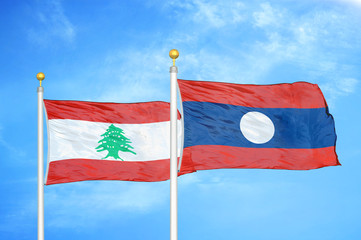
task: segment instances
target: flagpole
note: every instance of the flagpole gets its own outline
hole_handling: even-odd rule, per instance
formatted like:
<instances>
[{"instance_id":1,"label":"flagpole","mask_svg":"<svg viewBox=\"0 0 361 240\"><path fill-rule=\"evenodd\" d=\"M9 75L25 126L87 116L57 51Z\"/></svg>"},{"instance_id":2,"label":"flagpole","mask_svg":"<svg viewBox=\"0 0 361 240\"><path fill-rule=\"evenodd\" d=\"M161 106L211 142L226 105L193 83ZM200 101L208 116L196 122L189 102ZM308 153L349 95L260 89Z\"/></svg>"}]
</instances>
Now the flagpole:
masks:
<instances>
[{"instance_id":1,"label":"flagpole","mask_svg":"<svg viewBox=\"0 0 361 240\"><path fill-rule=\"evenodd\" d=\"M43 179L44 169L44 154L43 147L44 143L43 134L43 94L44 90L41 85L43 79L44 81L45 75L40 71L36 76L39 81L40 81L40 85L37 89L38 101L38 240L44 240L44 184Z\"/></svg>"},{"instance_id":2,"label":"flagpole","mask_svg":"<svg viewBox=\"0 0 361 240\"><path fill-rule=\"evenodd\" d=\"M173 59L173 66L170 67L170 79L171 83L170 102L170 135L170 188L170 240L177 240L178 236L178 232L177 195L177 179L178 175L177 152L177 87L177 76L178 70L175 64L175 59L179 56L179 52L175 49L173 49L169 52L169 56Z\"/></svg>"}]
</instances>

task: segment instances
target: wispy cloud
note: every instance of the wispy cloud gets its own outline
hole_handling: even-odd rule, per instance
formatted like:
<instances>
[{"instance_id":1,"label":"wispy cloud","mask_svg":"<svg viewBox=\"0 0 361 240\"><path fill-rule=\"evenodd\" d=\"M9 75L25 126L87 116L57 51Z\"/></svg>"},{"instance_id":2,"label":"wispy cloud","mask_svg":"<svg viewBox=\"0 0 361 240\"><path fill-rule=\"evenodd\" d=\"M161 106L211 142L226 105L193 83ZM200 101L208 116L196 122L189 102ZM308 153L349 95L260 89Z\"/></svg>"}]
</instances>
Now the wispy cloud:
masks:
<instances>
[{"instance_id":1,"label":"wispy cloud","mask_svg":"<svg viewBox=\"0 0 361 240\"><path fill-rule=\"evenodd\" d=\"M177 62L180 67L179 77L188 79L209 80L244 83L272 83L288 81L309 81L321 84L334 79L359 78L352 73L357 72L356 67L346 63L347 51L361 50L361 36L355 24L358 17L336 8L321 9L311 8L301 14L271 2L251 3L229 0L221 2L198 0L189 0L183 1L173 0L165 2L159 2L159 8L172 15L180 16L174 21L174 28L177 32L171 31L157 35L147 41L147 47L139 48L118 48L98 58L92 69L92 77L99 76L98 94L92 94L93 100L104 101L133 102L159 100L169 101L169 76L164 66L170 66L170 60L168 54L170 44L179 49L181 55ZM294 71L292 76L276 75L274 70L284 65L292 65ZM245 44L243 40L248 35L257 40ZM61 15L66 19L59 5Z\"/></svg>"},{"instance_id":2,"label":"wispy cloud","mask_svg":"<svg viewBox=\"0 0 361 240\"><path fill-rule=\"evenodd\" d=\"M358 80L354 78L342 78L340 79L333 79L333 81L331 81L324 83L320 84L320 87L326 97L328 105L332 107L335 107L336 101L339 97L344 97L349 95L355 93L357 88L359 84L359 80Z\"/></svg>"},{"instance_id":3,"label":"wispy cloud","mask_svg":"<svg viewBox=\"0 0 361 240\"><path fill-rule=\"evenodd\" d=\"M261 66L259 70L264 73L271 70L275 67L286 64L295 66L304 78L299 80L310 81L320 84L331 105L340 97L354 93L358 83L357 76L357 67L347 63L347 59L344 58L349 51L360 51L361 36L353 26L357 21L357 17L335 9L321 10L312 10L301 16L297 16L291 12L285 9L279 9L268 3L259 5L261 9L253 14L254 18L254 25L262 30L266 36L266 40L257 42L250 52L249 61ZM259 73L251 66L255 66L251 63L249 69L253 69L249 74L256 78ZM290 76L290 82L295 76ZM280 26L275 22L281 22ZM252 75L254 71L257 75Z\"/></svg>"},{"instance_id":4,"label":"wispy cloud","mask_svg":"<svg viewBox=\"0 0 361 240\"><path fill-rule=\"evenodd\" d=\"M67 43L70 43L74 41L76 35L76 31L74 25L70 21L64 12L62 5L60 0L52 0L50 1L42 2L37 5L35 11L37 24L33 27L28 30L28 36L29 40L38 44L45 45L45 46L49 45L51 41L55 39L59 39Z\"/></svg>"},{"instance_id":5,"label":"wispy cloud","mask_svg":"<svg viewBox=\"0 0 361 240\"><path fill-rule=\"evenodd\" d=\"M104 65L99 70L100 75L105 79L99 81L108 83L103 86L103 92L96 100L103 101L132 102L153 101L158 100L169 101L169 91L164 91L164 89L168 89L169 81L169 75L167 69L163 67L172 65L168 53L169 49L155 47L141 50L130 49L124 50L116 50L105 57Z\"/></svg>"},{"instance_id":6,"label":"wispy cloud","mask_svg":"<svg viewBox=\"0 0 361 240\"><path fill-rule=\"evenodd\" d=\"M277 9L271 7L270 3L263 3L259 6L261 7L261 11L255 11L253 14L254 22L255 26L259 27L263 27L273 25L278 25L278 26L282 23L283 17L282 13Z\"/></svg>"},{"instance_id":7,"label":"wispy cloud","mask_svg":"<svg viewBox=\"0 0 361 240\"><path fill-rule=\"evenodd\" d=\"M208 27L212 27L217 28L223 27L229 24L237 24L244 21L243 10L244 12L244 4L240 1L217 1L193 0L179 1L181 0L175 0L171 1L167 1L165 4L166 9L172 8L179 9L183 12L186 11L193 23L201 23Z\"/></svg>"},{"instance_id":8,"label":"wispy cloud","mask_svg":"<svg viewBox=\"0 0 361 240\"><path fill-rule=\"evenodd\" d=\"M330 1L334 1L342 3L350 4L354 6L361 7L361 1L359 0L332 0Z\"/></svg>"},{"instance_id":9,"label":"wispy cloud","mask_svg":"<svg viewBox=\"0 0 361 240\"><path fill-rule=\"evenodd\" d=\"M359 81L357 79L351 78L345 78L340 80L337 84L339 90L346 94L350 94L355 92L357 86Z\"/></svg>"},{"instance_id":10,"label":"wispy cloud","mask_svg":"<svg viewBox=\"0 0 361 240\"><path fill-rule=\"evenodd\" d=\"M182 21L177 24L181 26L187 24L186 31L178 31L176 36L169 36L169 41L177 43L186 50L179 62L182 66L182 75L193 75L192 79L198 79L237 82L260 83L268 83L268 79L278 77L269 75L277 67L291 64L307 78L301 80L321 82L336 74L343 79L350 71L340 73L340 69L345 69L346 64L340 51L350 51L361 44L361 35L355 25L357 21L357 16L341 9L332 7L326 9L310 8L301 14L270 2L256 3L246 3L238 1L216 2L193 0L195 1L170 1L165 4L168 10L181 16ZM242 38L248 39L248 35L257 40L244 46ZM237 9L239 21L232 21L236 17L231 13L233 9ZM212 42L212 49L206 44L206 40ZM224 36L232 36L228 41ZM222 41L219 40L217 36L222 36ZM194 31L202 26L201 30ZM208 19L213 18L213 22ZM280 81L285 81L283 77Z\"/></svg>"},{"instance_id":11,"label":"wispy cloud","mask_svg":"<svg viewBox=\"0 0 361 240\"><path fill-rule=\"evenodd\" d=\"M336 8L321 9L313 8L301 14L269 2L259 3L246 3L238 1L216 2L197 0L178 1L174 0L162 4L163 8L179 15L183 21L176 22L177 34L171 33L167 36L161 36L163 43L174 43L181 50L181 56L177 62L181 66L179 77L188 79L209 80L244 83L275 83L273 79L280 81L310 81L322 85L326 85L330 82L344 82L347 78L349 89L357 85L356 68L345 61L346 51L360 50L361 36L355 26L358 17ZM144 49L134 51L120 50L116 53L111 53L106 59L110 69L114 69L117 65L115 86L120 88L109 89L100 98L105 100L109 97L122 101L129 99L139 101L160 97L166 99L169 93L164 91L168 86L168 76L164 74L164 66L170 65L167 55L168 48L155 47L155 38L152 47L147 53L148 57L143 55ZM292 65L295 73L303 77L270 75L281 65ZM242 39L248 30L257 40L247 45L242 45ZM353 93L351 90L345 91L345 86L336 85L342 94L331 93L333 99ZM227 40L223 36L228 34L232 32L232 39ZM212 41L213 45L206 44L206 40ZM157 81L157 88L152 85L153 81ZM143 71L141 73L136 66L141 66ZM216 37L222 35L222 41Z\"/></svg>"}]
</instances>

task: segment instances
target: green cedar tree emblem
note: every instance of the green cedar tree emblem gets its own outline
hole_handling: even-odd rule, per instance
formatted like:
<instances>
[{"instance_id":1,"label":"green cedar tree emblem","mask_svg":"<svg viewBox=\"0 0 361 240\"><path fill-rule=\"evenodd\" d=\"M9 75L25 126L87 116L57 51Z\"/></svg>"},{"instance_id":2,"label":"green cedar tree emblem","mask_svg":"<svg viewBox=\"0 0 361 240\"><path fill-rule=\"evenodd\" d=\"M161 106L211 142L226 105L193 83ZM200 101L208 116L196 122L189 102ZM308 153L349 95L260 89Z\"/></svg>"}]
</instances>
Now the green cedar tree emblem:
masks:
<instances>
[{"instance_id":1,"label":"green cedar tree emblem","mask_svg":"<svg viewBox=\"0 0 361 240\"><path fill-rule=\"evenodd\" d=\"M100 136L104 138L99 141L100 145L94 149L100 149L96 151L99 152L106 150L108 153L106 157L102 158L103 159L110 157L124 161L123 159L119 157L118 152L119 154L119 151L125 152L129 152L135 154L137 154L130 149L135 149L130 145L131 141L128 138L124 136L124 131L120 128L117 127L112 124L111 124L104 134Z\"/></svg>"}]
</instances>

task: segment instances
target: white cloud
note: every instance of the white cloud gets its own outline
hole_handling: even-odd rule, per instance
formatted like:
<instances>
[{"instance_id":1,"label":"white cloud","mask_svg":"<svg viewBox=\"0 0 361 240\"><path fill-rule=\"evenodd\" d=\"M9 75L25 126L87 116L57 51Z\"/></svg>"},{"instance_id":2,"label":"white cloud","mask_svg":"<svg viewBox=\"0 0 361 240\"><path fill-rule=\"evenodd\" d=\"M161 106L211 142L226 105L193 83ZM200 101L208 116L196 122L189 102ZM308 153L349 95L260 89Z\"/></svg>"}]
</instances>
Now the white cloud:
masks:
<instances>
[{"instance_id":1,"label":"white cloud","mask_svg":"<svg viewBox=\"0 0 361 240\"><path fill-rule=\"evenodd\" d=\"M171 60L168 55L169 50L156 48L136 50L132 49L115 51L109 54L105 58L105 65L97 70L103 78L98 81L102 83L103 93L96 99L99 101L132 102L138 102L160 100L165 101L169 101L169 91L164 91L164 89L168 89L169 79L169 75L167 66L171 67ZM143 53L147 51L147 55Z\"/></svg>"},{"instance_id":2,"label":"white cloud","mask_svg":"<svg viewBox=\"0 0 361 240\"><path fill-rule=\"evenodd\" d=\"M332 51L336 46L340 49L353 49L361 39L354 26L354 18L341 11L332 8L325 10L312 9L300 15L285 8L278 7L268 2L257 5L228 0L224 2L197 0L179 1L175 0L160 4L167 10L172 10L170 15L177 11L182 20L175 21L176 34L170 30L169 35L154 36L149 42L149 47L138 49L117 49L105 55L102 67L97 59L92 75L99 75L98 85L101 94L91 100L101 101L134 102L160 100L169 101L169 79L168 68L171 64L168 54L169 48L163 47L171 44L180 50L180 56L177 60L179 68L179 77L186 79L220 81L242 83L275 83L275 77L268 74L277 67L288 64L294 66L307 78L299 80L316 82L320 84L335 76L341 79L348 73L353 71L346 70L339 54ZM244 46L242 39L246 30L256 31L258 35L252 37L256 40ZM223 32L233 37L229 40L223 36ZM233 26L230 34L228 24ZM190 19L194 24L190 24L186 19ZM212 41L211 45L206 43Z\"/></svg>"},{"instance_id":3,"label":"white cloud","mask_svg":"<svg viewBox=\"0 0 361 240\"><path fill-rule=\"evenodd\" d=\"M244 21L244 4L240 1L226 0L228 1L217 1L195 0L188 0L184 1L178 0L169 1L165 4L165 8L168 9L179 8L186 11L194 23L200 23L207 27L219 28L223 27L229 24L237 24Z\"/></svg>"},{"instance_id":4,"label":"white cloud","mask_svg":"<svg viewBox=\"0 0 361 240\"><path fill-rule=\"evenodd\" d=\"M348 4L351 4L358 7L361 7L361 0L332 0L330 1L335 1Z\"/></svg>"},{"instance_id":5,"label":"white cloud","mask_svg":"<svg viewBox=\"0 0 361 240\"><path fill-rule=\"evenodd\" d=\"M351 78L342 78L337 84L338 89L340 89L340 91L346 94L349 94L354 93L356 88L359 81L357 79Z\"/></svg>"},{"instance_id":6,"label":"white cloud","mask_svg":"<svg viewBox=\"0 0 361 240\"><path fill-rule=\"evenodd\" d=\"M328 82L320 84L320 87L324 94L327 100L328 105L334 108L337 98L342 97L348 96L356 92L357 87L360 81L354 78L338 78Z\"/></svg>"},{"instance_id":7,"label":"white cloud","mask_svg":"<svg viewBox=\"0 0 361 240\"><path fill-rule=\"evenodd\" d=\"M268 2L266 3L262 3L261 5L262 11L257 11L253 13L253 15L255 22L255 26L259 27L263 27L271 25L280 25L283 21L283 16L281 12L275 8L271 7L271 6Z\"/></svg>"},{"instance_id":8,"label":"white cloud","mask_svg":"<svg viewBox=\"0 0 361 240\"><path fill-rule=\"evenodd\" d=\"M227 2L230 3L225 5L223 1L221 6L220 1L212 3L200 0L195 0L194 3L197 10L194 16L194 21L202 21L208 23L212 26L219 28L224 26L227 24L232 24L241 22L244 19L240 13L243 9L243 4L240 2Z\"/></svg>"},{"instance_id":9,"label":"white cloud","mask_svg":"<svg viewBox=\"0 0 361 240\"><path fill-rule=\"evenodd\" d=\"M191 79L196 80L219 81L230 82L236 82L240 80L241 73L241 69L232 66L232 58L230 57L224 56L221 58L215 53L211 51L207 51L203 49L196 53L186 54L183 56L182 65L182 72L180 75L187 77L187 74Z\"/></svg>"},{"instance_id":10,"label":"white cloud","mask_svg":"<svg viewBox=\"0 0 361 240\"><path fill-rule=\"evenodd\" d=\"M35 27L30 28L28 31L28 38L32 41L39 44L44 45L48 45L54 39L60 39L68 43L72 43L75 38L76 33L75 28L68 18L65 14L60 0L51 0L44 3L39 3L38 8L35 12L38 23Z\"/></svg>"},{"instance_id":11,"label":"white cloud","mask_svg":"<svg viewBox=\"0 0 361 240\"><path fill-rule=\"evenodd\" d=\"M200 32L193 31L192 25L187 28L188 35L181 31L178 35L192 36L188 38L181 38L188 47L187 52L182 55L179 61L182 67L180 74L183 78L203 80L209 80L245 83L269 83L269 78L275 78L268 75L274 68L287 64L292 64L308 78L299 80L321 83L333 79L335 75L340 78L352 71L345 69L345 63L339 59L341 55L334 51L335 48L349 50L361 43L361 38L355 27L355 17L334 7L326 10L312 9L300 15L288 9L275 6L269 2L265 2L256 7L251 4L243 4L240 12L244 14L242 22L235 24L235 28L241 32L250 27L255 26L260 36L251 44L244 49L240 44L222 39L222 44L217 45L210 48L203 44L204 39L213 39L213 30L205 28ZM189 8L196 6L194 11L201 15L198 19L205 19L217 11L218 17L214 18L219 24L207 23L220 30L217 34L228 33L222 26L218 9L227 8L227 3L221 3L193 1L179 2L174 0L171 4L181 7L185 11L181 13L184 19L193 18L193 12ZM237 31L231 34L241 43L243 35L238 35ZM252 19L247 18L247 14L253 17ZM214 43L218 44L219 40L215 39ZM200 7L196 7L200 4L204 4ZM207 11L200 9L208 9Z\"/></svg>"}]
</instances>

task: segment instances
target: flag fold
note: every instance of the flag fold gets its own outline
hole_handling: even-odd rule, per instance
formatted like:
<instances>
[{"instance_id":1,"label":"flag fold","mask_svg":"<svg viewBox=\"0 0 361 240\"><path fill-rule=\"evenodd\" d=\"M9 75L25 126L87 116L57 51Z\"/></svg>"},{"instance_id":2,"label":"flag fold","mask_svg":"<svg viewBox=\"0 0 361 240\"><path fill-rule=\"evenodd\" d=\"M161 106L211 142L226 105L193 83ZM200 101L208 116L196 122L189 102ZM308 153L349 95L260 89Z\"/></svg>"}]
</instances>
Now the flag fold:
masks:
<instances>
[{"instance_id":1,"label":"flag fold","mask_svg":"<svg viewBox=\"0 0 361 240\"><path fill-rule=\"evenodd\" d=\"M178 80L182 100L184 116L184 145L183 160L193 162L195 170L200 170L226 168L253 168L276 169L306 170L329 166L340 165L335 150L336 137L333 117L329 112L326 102L321 91L317 85L305 82L299 82L291 84L259 85L249 85L213 82Z\"/></svg>"},{"instance_id":2,"label":"flag fold","mask_svg":"<svg viewBox=\"0 0 361 240\"><path fill-rule=\"evenodd\" d=\"M44 100L47 115L48 133L48 165L46 181L47 185L88 180L115 180L138 181L161 181L169 179L170 137L170 122L169 103L163 102L128 103L109 103L73 101ZM179 175L194 171L192 166L183 160Z\"/></svg>"}]
</instances>

